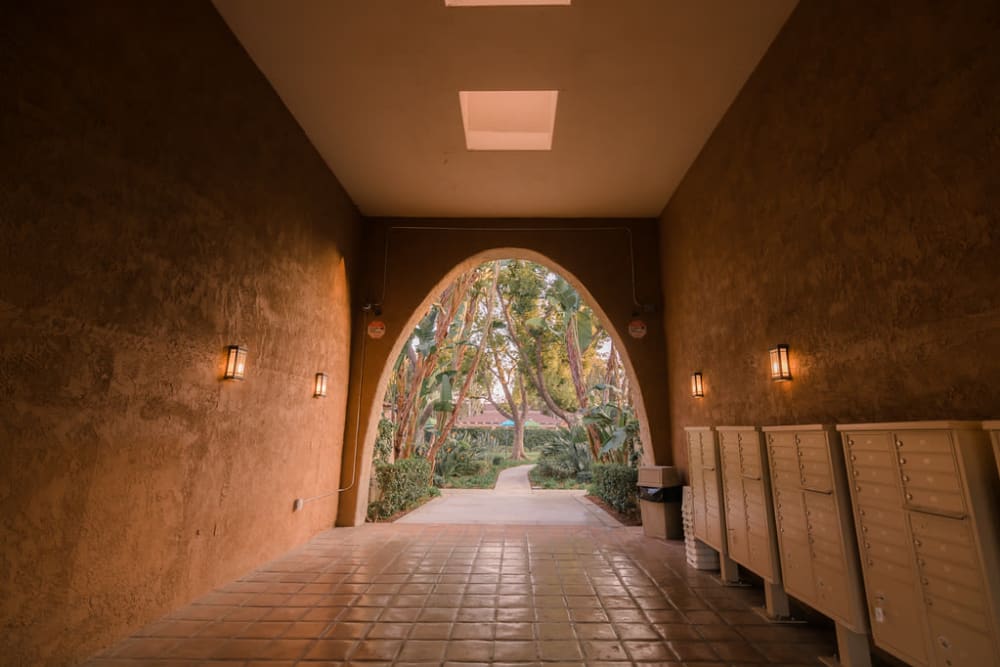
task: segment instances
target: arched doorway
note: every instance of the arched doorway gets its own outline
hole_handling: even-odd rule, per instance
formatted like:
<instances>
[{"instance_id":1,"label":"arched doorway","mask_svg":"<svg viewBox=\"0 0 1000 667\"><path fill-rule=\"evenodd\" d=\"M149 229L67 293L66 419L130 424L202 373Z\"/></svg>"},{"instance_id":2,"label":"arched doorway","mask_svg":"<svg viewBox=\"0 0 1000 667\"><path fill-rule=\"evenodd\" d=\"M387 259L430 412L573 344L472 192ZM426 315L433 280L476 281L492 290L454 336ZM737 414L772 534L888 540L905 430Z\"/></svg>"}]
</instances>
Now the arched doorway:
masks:
<instances>
[{"instance_id":1,"label":"arched doorway","mask_svg":"<svg viewBox=\"0 0 1000 667\"><path fill-rule=\"evenodd\" d=\"M482 263L499 259L524 259L543 265L569 282L600 318L618 349L630 381L647 462L670 463L669 423L663 411L649 411L651 396L656 405L666 404L666 377L662 329L656 316L645 316L647 336L633 339L626 331L629 323L637 314L635 273L636 264L631 227L581 227L582 233L538 233L538 228L485 230L463 235L464 228L446 244L432 238L443 229L427 225L428 234L409 234L403 242L394 238L390 257L389 237L394 227L385 224L384 275L372 271L371 284L383 286L381 302L364 311L355 330L354 358L341 478L342 491L337 525L356 525L364 521L375 434L392 365L417 322L443 288L457 276ZM376 340L366 335L367 326L376 320L385 325L385 336ZM643 285L651 303L658 303L659 285ZM513 241L521 233L524 244L500 244L490 237L499 234Z\"/></svg>"}]
</instances>

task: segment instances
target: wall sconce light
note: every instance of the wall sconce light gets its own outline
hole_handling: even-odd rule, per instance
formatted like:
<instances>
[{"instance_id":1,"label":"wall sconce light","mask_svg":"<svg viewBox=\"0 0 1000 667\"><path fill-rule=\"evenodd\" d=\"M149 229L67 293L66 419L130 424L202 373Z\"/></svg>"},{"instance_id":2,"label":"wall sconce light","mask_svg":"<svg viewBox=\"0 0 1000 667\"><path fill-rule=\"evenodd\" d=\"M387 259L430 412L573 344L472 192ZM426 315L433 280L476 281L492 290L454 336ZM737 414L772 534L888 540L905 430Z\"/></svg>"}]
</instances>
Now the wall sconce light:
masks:
<instances>
[{"instance_id":1,"label":"wall sconce light","mask_svg":"<svg viewBox=\"0 0 1000 667\"><path fill-rule=\"evenodd\" d=\"M245 368L248 349L238 345L230 345L227 349L228 353L224 379L231 380L243 380L245 376Z\"/></svg>"},{"instance_id":2,"label":"wall sconce light","mask_svg":"<svg viewBox=\"0 0 1000 667\"><path fill-rule=\"evenodd\" d=\"M692 397L700 398L704 398L703 378L701 372L693 372L691 378L691 393Z\"/></svg>"},{"instance_id":3,"label":"wall sconce light","mask_svg":"<svg viewBox=\"0 0 1000 667\"><path fill-rule=\"evenodd\" d=\"M315 374L314 397L318 398L323 397L327 397L328 374L320 372Z\"/></svg>"},{"instance_id":4,"label":"wall sconce light","mask_svg":"<svg viewBox=\"0 0 1000 667\"><path fill-rule=\"evenodd\" d=\"M771 379L774 381L788 381L792 379L789 360L789 346L786 344L780 344L769 350L770 358Z\"/></svg>"}]
</instances>

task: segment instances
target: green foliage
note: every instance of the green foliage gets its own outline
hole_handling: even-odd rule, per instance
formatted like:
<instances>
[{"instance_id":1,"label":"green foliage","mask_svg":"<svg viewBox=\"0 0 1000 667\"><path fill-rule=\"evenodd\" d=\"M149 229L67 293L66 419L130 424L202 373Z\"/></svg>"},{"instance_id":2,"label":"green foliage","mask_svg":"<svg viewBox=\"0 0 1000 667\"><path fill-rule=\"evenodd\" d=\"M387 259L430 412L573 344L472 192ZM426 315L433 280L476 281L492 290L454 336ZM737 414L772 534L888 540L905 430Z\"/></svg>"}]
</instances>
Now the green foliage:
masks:
<instances>
[{"instance_id":1,"label":"green foliage","mask_svg":"<svg viewBox=\"0 0 1000 667\"><path fill-rule=\"evenodd\" d=\"M375 466L375 475L382 494L381 499L370 503L368 509L368 520L386 519L415 505L429 493L427 481L430 477L430 466L428 460L416 458L409 458L390 464L378 462Z\"/></svg>"},{"instance_id":2,"label":"green foliage","mask_svg":"<svg viewBox=\"0 0 1000 667\"><path fill-rule=\"evenodd\" d=\"M536 469L539 477L561 480L568 479L576 479L579 473L587 471L590 466L590 456L587 444L586 432L582 427L578 426L573 429L559 429L553 432L555 437L543 447Z\"/></svg>"},{"instance_id":3,"label":"green foliage","mask_svg":"<svg viewBox=\"0 0 1000 667\"><path fill-rule=\"evenodd\" d=\"M636 468L624 464L616 463L601 464L596 462L591 469L593 477L593 481L590 487L590 493L602 499L610 506L622 513L630 513L636 511L637 483L638 473Z\"/></svg>"},{"instance_id":4,"label":"green foliage","mask_svg":"<svg viewBox=\"0 0 1000 667\"><path fill-rule=\"evenodd\" d=\"M457 440L453 438L449 438L445 445L439 451L436 459L435 474L447 481L450 477L473 476L481 474L486 468L484 457L486 452L479 443L465 439Z\"/></svg>"},{"instance_id":5,"label":"green foliage","mask_svg":"<svg viewBox=\"0 0 1000 667\"><path fill-rule=\"evenodd\" d=\"M513 446L513 429L506 428L474 427L454 428L450 436L456 440L468 440L488 450L497 450L506 456L510 454ZM526 428L524 434L525 451L539 450L558 437L558 433L555 429L532 428Z\"/></svg>"},{"instance_id":6,"label":"green foliage","mask_svg":"<svg viewBox=\"0 0 1000 667\"><path fill-rule=\"evenodd\" d=\"M602 461L623 463L636 467L641 457L641 444L639 438L640 425L631 405L623 407L611 402L593 406L584 412L583 423L595 427L602 444L600 451ZM594 389L604 389L601 384Z\"/></svg>"},{"instance_id":7,"label":"green foliage","mask_svg":"<svg viewBox=\"0 0 1000 667\"><path fill-rule=\"evenodd\" d=\"M375 442L375 461L387 464L393 449L393 440L395 429L395 424L389 419L381 418L378 424L378 429Z\"/></svg>"},{"instance_id":8,"label":"green foliage","mask_svg":"<svg viewBox=\"0 0 1000 667\"><path fill-rule=\"evenodd\" d=\"M526 428L524 434L524 445L526 451L535 451L544 449L545 446L558 438L558 430L554 429Z\"/></svg>"},{"instance_id":9,"label":"green foliage","mask_svg":"<svg viewBox=\"0 0 1000 667\"><path fill-rule=\"evenodd\" d=\"M545 476L538 465L529 472L529 477L533 486L548 489L580 489L587 488L586 484L582 483L575 477L561 479Z\"/></svg>"}]
</instances>

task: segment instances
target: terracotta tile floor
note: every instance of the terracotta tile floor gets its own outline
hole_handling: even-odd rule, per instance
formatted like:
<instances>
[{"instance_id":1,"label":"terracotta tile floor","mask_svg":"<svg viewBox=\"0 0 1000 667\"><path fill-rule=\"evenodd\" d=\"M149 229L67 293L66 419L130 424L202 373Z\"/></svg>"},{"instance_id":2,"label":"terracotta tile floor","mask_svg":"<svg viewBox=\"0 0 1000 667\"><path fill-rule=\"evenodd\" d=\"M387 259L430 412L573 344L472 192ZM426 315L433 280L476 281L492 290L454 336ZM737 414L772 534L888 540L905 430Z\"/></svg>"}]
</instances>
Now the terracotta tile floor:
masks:
<instances>
[{"instance_id":1,"label":"terracotta tile floor","mask_svg":"<svg viewBox=\"0 0 1000 667\"><path fill-rule=\"evenodd\" d=\"M391 665L627 665L636 663L703 667L767 665L816 665L815 656L833 653L833 636L830 627L767 625L749 609L763 603L760 589L723 588L708 575L685 566L683 545L644 538L640 529L579 526L473 526L396 524L337 529L324 532L304 546L152 624L87 664L91 667L192 666Z\"/></svg>"}]
</instances>

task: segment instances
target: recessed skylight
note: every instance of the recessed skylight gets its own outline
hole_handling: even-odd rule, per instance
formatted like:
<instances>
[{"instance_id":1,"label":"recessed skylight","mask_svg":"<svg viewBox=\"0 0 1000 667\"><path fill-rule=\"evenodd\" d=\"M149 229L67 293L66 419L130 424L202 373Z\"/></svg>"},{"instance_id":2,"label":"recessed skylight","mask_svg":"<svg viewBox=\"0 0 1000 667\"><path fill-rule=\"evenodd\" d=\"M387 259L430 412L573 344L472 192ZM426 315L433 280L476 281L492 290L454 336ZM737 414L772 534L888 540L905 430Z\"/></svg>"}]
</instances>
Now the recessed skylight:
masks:
<instances>
[{"instance_id":1,"label":"recessed skylight","mask_svg":"<svg viewBox=\"0 0 1000 667\"><path fill-rule=\"evenodd\" d=\"M551 150L558 94L556 90L547 91L460 91L459 96L467 147L468 150Z\"/></svg>"},{"instance_id":2,"label":"recessed skylight","mask_svg":"<svg viewBox=\"0 0 1000 667\"><path fill-rule=\"evenodd\" d=\"M571 4L571 0L445 0L445 6L563 6Z\"/></svg>"}]
</instances>

